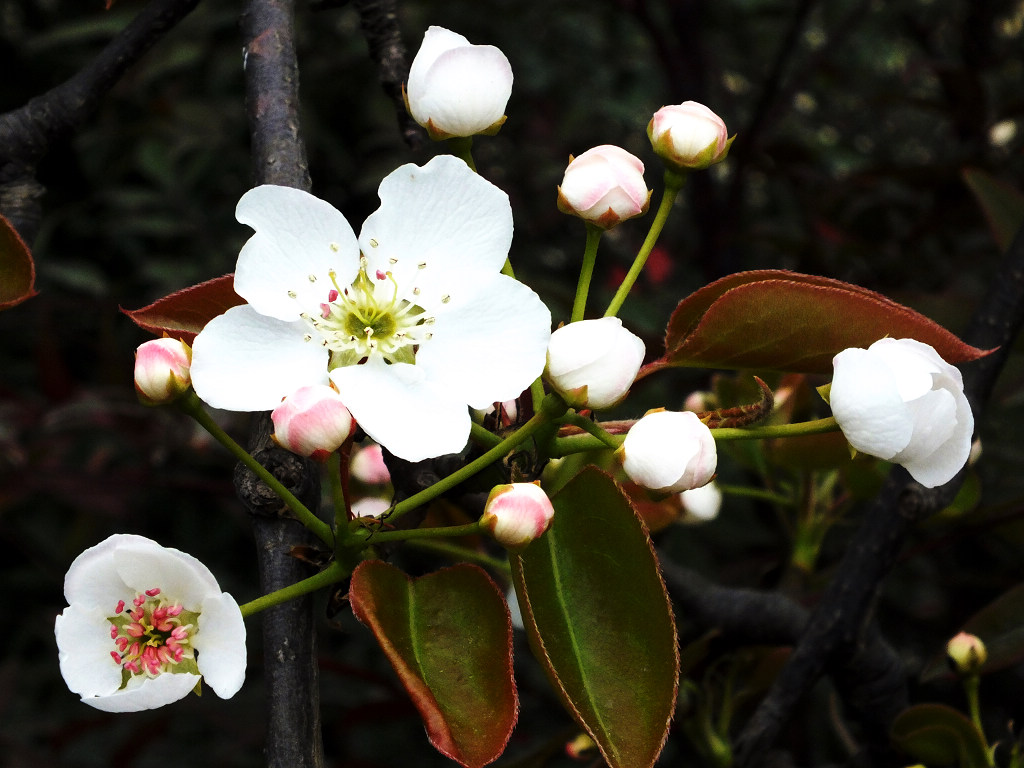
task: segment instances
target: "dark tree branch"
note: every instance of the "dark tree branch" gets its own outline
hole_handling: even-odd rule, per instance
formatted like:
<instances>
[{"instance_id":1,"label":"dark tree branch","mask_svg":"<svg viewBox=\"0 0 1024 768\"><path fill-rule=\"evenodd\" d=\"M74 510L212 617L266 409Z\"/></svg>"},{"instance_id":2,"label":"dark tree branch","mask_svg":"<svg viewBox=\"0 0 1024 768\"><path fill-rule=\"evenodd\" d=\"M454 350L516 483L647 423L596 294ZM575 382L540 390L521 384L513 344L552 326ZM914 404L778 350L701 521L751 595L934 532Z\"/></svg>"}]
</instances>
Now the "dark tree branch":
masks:
<instances>
[{"instance_id":1,"label":"dark tree branch","mask_svg":"<svg viewBox=\"0 0 1024 768\"><path fill-rule=\"evenodd\" d=\"M410 149L419 149L425 142L425 132L412 118L406 109L402 87L408 77L409 67L407 52L401 37L397 15L397 0L354 0L354 5L360 17L361 28L368 44L370 56L379 68L379 79L385 92L393 102L399 128L405 142Z\"/></svg>"},{"instance_id":2,"label":"dark tree branch","mask_svg":"<svg viewBox=\"0 0 1024 768\"><path fill-rule=\"evenodd\" d=\"M294 8L291 0L250 0L242 19L245 48L246 94L252 144L253 173L255 184L271 183L307 190L311 187L304 144L299 133L298 69L294 43ZM312 597L293 600L265 612L262 623L268 700L267 765L276 768L321 768L323 764L318 672ZM240 498L253 515L262 590L271 591L293 584L310 574L307 566L290 555L293 546L313 544L311 534L297 522L279 515L280 502L243 467L236 472L236 487ZM248 449L305 503L315 509L319 500L319 487L313 467L276 447L270 439L270 414L264 413L255 416Z\"/></svg>"},{"instance_id":3,"label":"dark tree branch","mask_svg":"<svg viewBox=\"0 0 1024 768\"><path fill-rule=\"evenodd\" d=\"M95 113L101 99L130 67L198 4L198 0L153 0L85 67L64 83L31 100L25 106L0 115L0 210L12 223L28 244L33 241L40 221L40 198L44 190L34 179L36 164L46 153L53 142L71 134Z\"/></svg>"},{"instance_id":4,"label":"dark tree branch","mask_svg":"<svg viewBox=\"0 0 1024 768\"><path fill-rule=\"evenodd\" d=\"M831 663L840 658L864 653L871 640L865 629L879 587L898 557L907 534L913 526L946 506L953 498L963 480L963 472L943 487L928 490L911 481L903 468L894 469L879 496L867 510L863 524L856 534L793 654L737 741L737 765L750 767L760 764L799 702ZM970 324L964 340L974 345L989 348L999 346L999 351L965 368L965 391L972 402L976 419L980 417L1024 318L1024 230L1017 235ZM885 722L876 722L875 727L883 730Z\"/></svg>"}]
</instances>

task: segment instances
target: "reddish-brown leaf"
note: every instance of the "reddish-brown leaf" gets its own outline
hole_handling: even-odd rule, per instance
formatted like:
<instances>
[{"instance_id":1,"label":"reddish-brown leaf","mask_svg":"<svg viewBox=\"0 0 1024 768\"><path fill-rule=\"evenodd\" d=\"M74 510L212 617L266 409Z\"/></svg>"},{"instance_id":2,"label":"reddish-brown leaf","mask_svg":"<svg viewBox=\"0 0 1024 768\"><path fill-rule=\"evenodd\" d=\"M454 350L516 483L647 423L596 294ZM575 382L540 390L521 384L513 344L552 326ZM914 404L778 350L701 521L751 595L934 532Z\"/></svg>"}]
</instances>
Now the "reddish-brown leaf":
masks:
<instances>
[{"instance_id":1,"label":"reddish-brown leaf","mask_svg":"<svg viewBox=\"0 0 1024 768\"><path fill-rule=\"evenodd\" d=\"M933 346L947 362L958 363L979 358L988 352L970 346L930 319L875 292L839 280L778 270L764 270L734 274L705 286L679 303L667 327L665 356L644 368L642 376L665 366L688 366L816 373L830 373L834 355L849 347L866 347L884 337L913 338Z\"/></svg>"},{"instance_id":2,"label":"reddish-brown leaf","mask_svg":"<svg viewBox=\"0 0 1024 768\"><path fill-rule=\"evenodd\" d=\"M0 310L8 309L37 294L34 286L35 272L34 263L28 247L8 220L0 215Z\"/></svg>"},{"instance_id":3,"label":"reddish-brown leaf","mask_svg":"<svg viewBox=\"0 0 1024 768\"><path fill-rule=\"evenodd\" d=\"M208 322L232 307L245 303L244 299L237 295L233 288L233 275L229 274L180 290L137 310L121 310L142 328L158 336L167 335L191 344L194 338Z\"/></svg>"}]
</instances>

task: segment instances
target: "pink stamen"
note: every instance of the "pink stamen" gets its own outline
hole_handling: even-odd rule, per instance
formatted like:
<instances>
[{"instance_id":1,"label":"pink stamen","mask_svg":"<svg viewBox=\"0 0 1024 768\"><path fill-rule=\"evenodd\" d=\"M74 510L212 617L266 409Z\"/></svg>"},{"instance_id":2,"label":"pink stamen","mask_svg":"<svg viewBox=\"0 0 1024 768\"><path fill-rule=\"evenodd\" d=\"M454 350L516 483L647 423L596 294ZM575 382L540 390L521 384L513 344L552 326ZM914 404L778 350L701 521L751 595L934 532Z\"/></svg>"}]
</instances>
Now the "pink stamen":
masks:
<instances>
[{"instance_id":1,"label":"pink stamen","mask_svg":"<svg viewBox=\"0 0 1024 768\"><path fill-rule=\"evenodd\" d=\"M322 319L329 319L331 312L330 305L326 303L320 303L321 314Z\"/></svg>"},{"instance_id":2,"label":"pink stamen","mask_svg":"<svg viewBox=\"0 0 1024 768\"><path fill-rule=\"evenodd\" d=\"M145 594L150 597L154 597L161 592L160 588L151 588L153 589L145 590Z\"/></svg>"},{"instance_id":3,"label":"pink stamen","mask_svg":"<svg viewBox=\"0 0 1024 768\"><path fill-rule=\"evenodd\" d=\"M133 604L137 609L144 604L147 599L141 594L136 596L133 600Z\"/></svg>"},{"instance_id":4,"label":"pink stamen","mask_svg":"<svg viewBox=\"0 0 1024 768\"><path fill-rule=\"evenodd\" d=\"M333 302L337 300L339 296L339 292L335 289L331 289L328 294L328 302Z\"/></svg>"},{"instance_id":5,"label":"pink stamen","mask_svg":"<svg viewBox=\"0 0 1024 768\"><path fill-rule=\"evenodd\" d=\"M386 279L387 275L385 271L379 269L377 270L376 271L376 277L377 279L382 281Z\"/></svg>"},{"instance_id":6,"label":"pink stamen","mask_svg":"<svg viewBox=\"0 0 1024 768\"><path fill-rule=\"evenodd\" d=\"M117 604L114 612L118 614L124 611L125 605L125 600L119 600Z\"/></svg>"},{"instance_id":7,"label":"pink stamen","mask_svg":"<svg viewBox=\"0 0 1024 768\"><path fill-rule=\"evenodd\" d=\"M110 635L111 639L116 639L118 635L118 630L117 625L111 624Z\"/></svg>"},{"instance_id":8,"label":"pink stamen","mask_svg":"<svg viewBox=\"0 0 1024 768\"><path fill-rule=\"evenodd\" d=\"M122 662L121 656L116 652L111 650L110 654L114 661L120 665Z\"/></svg>"}]
</instances>

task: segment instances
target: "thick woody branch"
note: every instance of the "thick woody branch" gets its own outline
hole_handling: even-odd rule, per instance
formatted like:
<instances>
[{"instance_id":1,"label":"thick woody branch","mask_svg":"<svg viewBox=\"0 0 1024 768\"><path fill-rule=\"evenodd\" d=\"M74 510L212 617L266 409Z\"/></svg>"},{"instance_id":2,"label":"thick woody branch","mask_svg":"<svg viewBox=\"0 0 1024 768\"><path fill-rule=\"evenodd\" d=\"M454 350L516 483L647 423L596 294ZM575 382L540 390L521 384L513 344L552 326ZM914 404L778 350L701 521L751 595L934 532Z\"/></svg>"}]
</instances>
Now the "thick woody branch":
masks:
<instances>
[{"instance_id":1,"label":"thick woody branch","mask_svg":"<svg viewBox=\"0 0 1024 768\"><path fill-rule=\"evenodd\" d=\"M74 132L95 112L101 99L130 67L198 4L198 0L153 0L85 67L64 83L31 100L22 107L0 115L0 210L12 223L26 241L31 243L38 228L40 213L39 199L44 189L34 180L35 166L54 142Z\"/></svg>"},{"instance_id":2,"label":"thick woody branch","mask_svg":"<svg viewBox=\"0 0 1024 768\"><path fill-rule=\"evenodd\" d=\"M247 105L252 145L253 176L255 184L276 184L309 190L310 182L305 150L299 131L298 69L294 41L294 8L291 0L250 0L242 19ZM267 610L262 619L268 714L266 747L267 765L276 768L322 768L323 756L319 708L319 686L312 598L307 596ZM311 534L295 521L277 514L280 504L268 496L267 489L243 468L236 472L236 490L252 514L263 591L278 590L310 575L308 567L290 555L293 546L313 544ZM248 450L314 510L319 499L319 487L312 467L273 445L269 435L271 424L267 412L255 416Z\"/></svg>"},{"instance_id":3,"label":"thick woody branch","mask_svg":"<svg viewBox=\"0 0 1024 768\"><path fill-rule=\"evenodd\" d=\"M777 680L755 712L737 742L737 765L745 766L759 765L798 704L826 669L840 657L848 657L863 653L871 639L865 631L880 585L896 561L908 533L915 525L949 504L962 483L963 473L941 488L925 489L913 482L902 468L894 469L879 496L867 510L863 524L854 537L831 584L815 610L800 641ZM965 367L965 391L973 406L976 419L980 417L1024 319L1024 233L1019 232L971 322L964 340L982 348L1000 347L997 352Z\"/></svg>"}]
</instances>

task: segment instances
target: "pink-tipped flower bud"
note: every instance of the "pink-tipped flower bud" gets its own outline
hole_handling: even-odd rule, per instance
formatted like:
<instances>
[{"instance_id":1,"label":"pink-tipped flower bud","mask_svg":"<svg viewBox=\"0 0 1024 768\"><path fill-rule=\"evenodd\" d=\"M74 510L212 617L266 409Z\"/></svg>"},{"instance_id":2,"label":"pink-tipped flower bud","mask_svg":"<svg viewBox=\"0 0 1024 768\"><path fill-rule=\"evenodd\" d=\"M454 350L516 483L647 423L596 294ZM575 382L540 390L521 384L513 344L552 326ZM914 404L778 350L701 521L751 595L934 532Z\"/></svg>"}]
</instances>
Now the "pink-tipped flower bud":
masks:
<instances>
[{"instance_id":1,"label":"pink-tipped flower bud","mask_svg":"<svg viewBox=\"0 0 1024 768\"><path fill-rule=\"evenodd\" d=\"M350 473L353 478L367 485L386 485L391 481L390 473L383 459L382 447L376 443L368 443L360 448L352 457L350 465Z\"/></svg>"},{"instance_id":2,"label":"pink-tipped flower bud","mask_svg":"<svg viewBox=\"0 0 1024 768\"><path fill-rule=\"evenodd\" d=\"M571 157L562 182L558 189L557 205L560 211L577 216L604 229L610 229L625 220L647 212L651 195L643 178L644 166L639 159L622 148L611 145L603 145L590 149L576 158Z\"/></svg>"},{"instance_id":3,"label":"pink-tipped flower bud","mask_svg":"<svg viewBox=\"0 0 1024 768\"><path fill-rule=\"evenodd\" d=\"M273 438L278 444L294 453L322 462L351 436L355 428L355 423L337 391L330 386L318 384L302 387L283 399L282 403L272 412L271 416L274 426Z\"/></svg>"},{"instance_id":4,"label":"pink-tipped flower bud","mask_svg":"<svg viewBox=\"0 0 1024 768\"><path fill-rule=\"evenodd\" d=\"M987 650L983 642L977 636L964 632L960 632L949 641L946 648L947 654L960 674L969 675L977 674L987 659Z\"/></svg>"},{"instance_id":5,"label":"pink-tipped flower bud","mask_svg":"<svg viewBox=\"0 0 1024 768\"><path fill-rule=\"evenodd\" d=\"M713 478L717 467L717 452L715 442L710 430L693 412L676 412L660 410L649 412L632 426L617 454L627 475L635 482L649 489L664 493L679 492L703 486Z\"/></svg>"},{"instance_id":6,"label":"pink-tipped flower bud","mask_svg":"<svg viewBox=\"0 0 1024 768\"><path fill-rule=\"evenodd\" d=\"M570 323L556 330L549 339L545 376L554 389L572 406L578 408L604 409L612 406L624 399L638 372L645 354L645 345L641 339L623 327L620 319L612 317Z\"/></svg>"},{"instance_id":7,"label":"pink-tipped flower bud","mask_svg":"<svg viewBox=\"0 0 1024 768\"><path fill-rule=\"evenodd\" d=\"M139 346L136 353L134 373L135 388L141 402L146 405L158 405L170 403L189 390L191 386L190 372L192 352L190 347L182 341L172 338L162 338L146 342Z\"/></svg>"},{"instance_id":8,"label":"pink-tipped flower bud","mask_svg":"<svg viewBox=\"0 0 1024 768\"><path fill-rule=\"evenodd\" d=\"M549 527L555 511L550 500L538 482L499 485L493 488L487 500L484 512L480 519L481 525L501 544L509 550L521 549L542 535Z\"/></svg>"},{"instance_id":9,"label":"pink-tipped flower bud","mask_svg":"<svg viewBox=\"0 0 1024 768\"><path fill-rule=\"evenodd\" d=\"M431 138L437 140L481 134L494 135L505 121L505 109L512 90L513 74L508 60L499 48L488 45L473 45L463 36L441 27L430 26L424 36L423 42L411 65L405 92L407 107L414 120L426 128Z\"/></svg>"},{"instance_id":10,"label":"pink-tipped flower bud","mask_svg":"<svg viewBox=\"0 0 1024 768\"><path fill-rule=\"evenodd\" d=\"M680 105L664 106L655 113L648 125L647 132L655 152L672 168L679 171L700 170L726 159L731 143L726 125L720 117L707 107L694 101L687 101Z\"/></svg>"}]
</instances>

